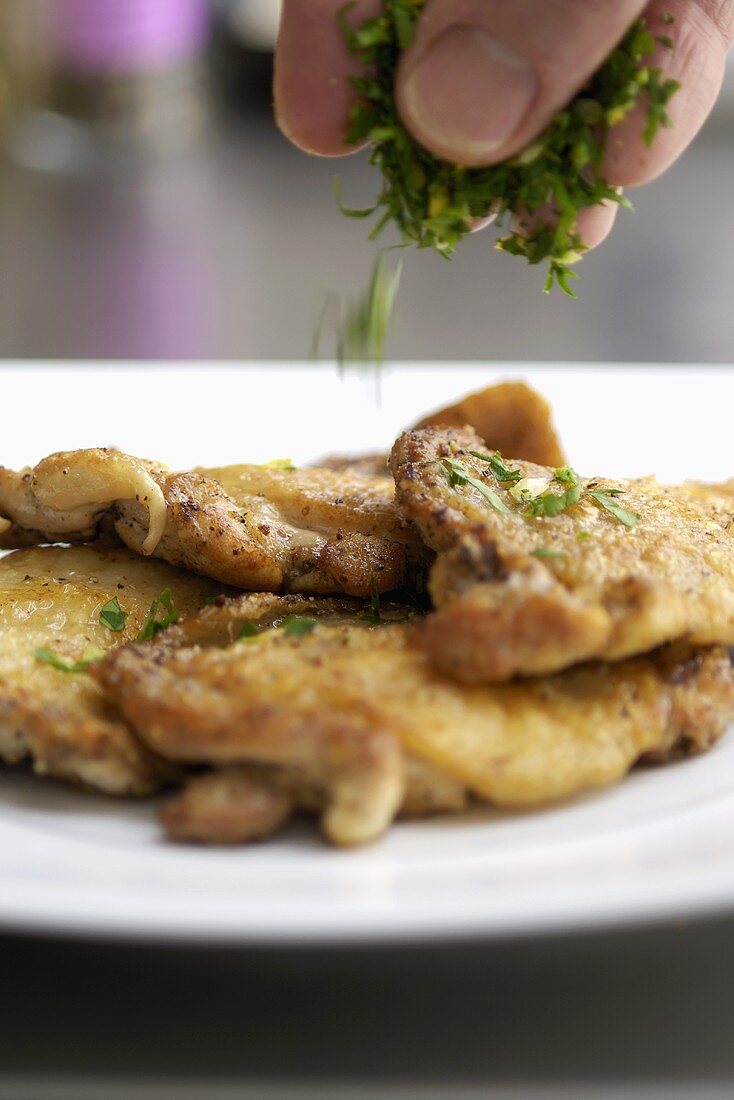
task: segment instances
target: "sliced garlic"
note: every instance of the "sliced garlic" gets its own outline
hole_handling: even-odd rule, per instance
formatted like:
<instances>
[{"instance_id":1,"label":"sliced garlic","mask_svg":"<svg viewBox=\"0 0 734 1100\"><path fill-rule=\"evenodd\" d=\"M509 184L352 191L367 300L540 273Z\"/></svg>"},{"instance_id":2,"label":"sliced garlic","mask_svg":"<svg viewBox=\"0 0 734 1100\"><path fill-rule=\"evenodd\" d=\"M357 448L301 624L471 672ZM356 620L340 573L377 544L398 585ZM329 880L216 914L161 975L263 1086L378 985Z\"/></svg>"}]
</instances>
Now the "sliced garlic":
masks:
<instances>
[{"instance_id":1,"label":"sliced garlic","mask_svg":"<svg viewBox=\"0 0 734 1100\"><path fill-rule=\"evenodd\" d=\"M522 478L509 489L510 494L518 503L526 503L531 501L543 494L548 488L550 484L550 480L545 478Z\"/></svg>"}]
</instances>

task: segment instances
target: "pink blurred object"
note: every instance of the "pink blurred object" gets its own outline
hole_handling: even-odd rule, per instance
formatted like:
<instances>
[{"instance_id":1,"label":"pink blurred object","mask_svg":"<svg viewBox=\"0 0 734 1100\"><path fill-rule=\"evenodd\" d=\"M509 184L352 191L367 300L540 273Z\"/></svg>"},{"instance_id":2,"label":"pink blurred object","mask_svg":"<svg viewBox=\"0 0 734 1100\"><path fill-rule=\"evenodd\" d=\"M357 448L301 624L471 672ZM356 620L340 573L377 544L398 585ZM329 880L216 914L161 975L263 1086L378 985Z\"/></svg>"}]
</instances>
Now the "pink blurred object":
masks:
<instances>
[{"instance_id":1,"label":"pink blurred object","mask_svg":"<svg viewBox=\"0 0 734 1100\"><path fill-rule=\"evenodd\" d=\"M208 8L206 0L55 0L55 50L59 63L68 70L90 74L131 72L175 64L197 56L208 37Z\"/></svg>"}]
</instances>

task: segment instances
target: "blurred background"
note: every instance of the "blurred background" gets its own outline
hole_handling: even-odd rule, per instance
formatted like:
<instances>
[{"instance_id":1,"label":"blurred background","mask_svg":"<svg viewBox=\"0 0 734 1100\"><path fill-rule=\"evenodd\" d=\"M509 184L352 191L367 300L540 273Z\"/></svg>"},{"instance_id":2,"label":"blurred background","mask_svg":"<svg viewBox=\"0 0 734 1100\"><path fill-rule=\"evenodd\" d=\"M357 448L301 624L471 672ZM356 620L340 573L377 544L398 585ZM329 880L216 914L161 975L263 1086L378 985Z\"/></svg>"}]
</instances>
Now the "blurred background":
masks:
<instances>
[{"instance_id":1,"label":"blurred background","mask_svg":"<svg viewBox=\"0 0 734 1100\"><path fill-rule=\"evenodd\" d=\"M336 163L309 157L290 147L273 125L270 84L279 0L1 0L0 16L0 358L306 359L320 310L330 291L357 296L365 285L376 249L366 241L366 223L345 220L334 206L333 177L342 176L346 203L359 206L374 198L379 182L361 154ZM542 273L493 251L491 231L466 241L451 264L430 253L408 253L389 352L393 358L727 363L734 361L734 220L730 214L734 156L734 72L727 85L715 115L688 154L665 178L633 196L638 213L622 216L608 244L584 262L579 302L541 294Z\"/></svg>"}]
</instances>

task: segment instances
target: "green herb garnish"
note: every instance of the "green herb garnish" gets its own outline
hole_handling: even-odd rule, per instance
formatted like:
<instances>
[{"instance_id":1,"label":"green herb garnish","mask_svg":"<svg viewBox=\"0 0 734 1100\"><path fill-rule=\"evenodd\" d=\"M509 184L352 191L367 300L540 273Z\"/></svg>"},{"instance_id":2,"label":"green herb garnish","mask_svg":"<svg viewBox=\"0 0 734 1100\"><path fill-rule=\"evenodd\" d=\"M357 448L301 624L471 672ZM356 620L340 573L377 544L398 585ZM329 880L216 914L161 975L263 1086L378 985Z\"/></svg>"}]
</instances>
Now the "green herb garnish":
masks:
<instances>
[{"instance_id":1,"label":"green herb garnish","mask_svg":"<svg viewBox=\"0 0 734 1100\"><path fill-rule=\"evenodd\" d=\"M470 451L469 454L478 459L488 464L492 472L499 482L504 483L514 483L522 478L522 471L510 468L506 465L500 452L496 452L492 455L487 455L480 452Z\"/></svg>"},{"instance_id":2,"label":"green herb garnish","mask_svg":"<svg viewBox=\"0 0 734 1100\"><path fill-rule=\"evenodd\" d=\"M500 226L509 215L534 212L549 203L558 218L555 226L541 224L526 237L511 231L497 242L499 250L525 257L530 264L549 263L545 292L557 285L573 298L569 280L578 277L571 267L586 251L576 228L580 211L610 201L631 208L631 204L601 176L610 132L644 98L647 107L646 144L651 145L659 128L671 124L666 107L680 85L644 61L655 51L656 42L643 19L636 21L610 56L566 108L556 113L548 127L530 146L508 161L486 168L462 168L435 158L409 135L398 114L394 97L395 72L401 51L413 41L415 25L427 0L384 0L382 13L356 27L349 26L347 15L354 3L342 7L338 17L349 49L369 70L368 74L351 80L360 98L352 108L346 144L371 144L370 162L382 171L382 189L373 208L356 210L341 207L345 214L362 219L381 211L370 237L374 239L389 222L396 223L404 245L413 242L422 248L432 247L447 258L470 229L473 221L496 209ZM664 35L659 39L665 47L673 43Z\"/></svg>"},{"instance_id":3,"label":"green herb garnish","mask_svg":"<svg viewBox=\"0 0 734 1100\"><path fill-rule=\"evenodd\" d=\"M380 600L380 596L376 586L375 578L373 576L372 583L372 592L370 600L370 608L368 612L362 616L363 620L368 622L373 625L379 625L382 621Z\"/></svg>"},{"instance_id":4,"label":"green herb garnish","mask_svg":"<svg viewBox=\"0 0 734 1100\"><path fill-rule=\"evenodd\" d=\"M482 495L495 510L503 514L511 514L511 509L508 508L495 491L480 480L472 476L464 465L456 460L447 458L440 461L452 487L467 485L472 487L479 491Z\"/></svg>"},{"instance_id":5,"label":"green herb garnish","mask_svg":"<svg viewBox=\"0 0 734 1100\"><path fill-rule=\"evenodd\" d=\"M582 542L587 541L592 538L591 533L586 531L579 531L576 536L577 542Z\"/></svg>"},{"instance_id":6,"label":"green herb garnish","mask_svg":"<svg viewBox=\"0 0 734 1100\"><path fill-rule=\"evenodd\" d=\"M619 496L622 491L613 489L606 491L598 490L589 490L588 495L619 521L627 527L631 528L635 526L639 523L641 518L638 514L627 509L618 504L615 498Z\"/></svg>"},{"instance_id":7,"label":"green herb garnish","mask_svg":"<svg viewBox=\"0 0 734 1100\"><path fill-rule=\"evenodd\" d=\"M279 625L286 637L301 637L313 630L317 624L316 619L308 616L292 615L286 615Z\"/></svg>"},{"instance_id":8,"label":"green herb garnish","mask_svg":"<svg viewBox=\"0 0 734 1100\"><path fill-rule=\"evenodd\" d=\"M35 658L40 662L46 663L57 669L66 673L86 673L90 665L104 658L104 651L95 647L89 646L84 652L80 660L76 661L71 661L44 647L36 649L34 653Z\"/></svg>"},{"instance_id":9,"label":"green herb garnish","mask_svg":"<svg viewBox=\"0 0 734 1100\"><path fill-rule=\"evenodd\" d=\"M261 635L261 631L255 624L250 621L245 621L242 625L235 641L246 641Z\"/></svg>"},{"instance_id":10,"label":"green herb garnish","mask_svg":"<svg viewBox=\"0 0 734 1100\"><path fill-rule=\"evenodd\" d=\"M268 461L262 464L264 469L279 470L287 472L294 472L297 468L290 458L277 458Z\"/></svg>"},{"instance_id":11,"label":"green herb garnish","mask_svg":"<svg viewBox=\"0 0 734 1100\"><path fill-rule=\"evenodd\" d=\"M147 617L136 640L142 642L151 640L161 631L167 627L178 622L179 616L174 607L171 589L167 587L153 600ZM161 609L164 613L162 617L158 617Z\"/></svg>"},{"instance_id":12,"label":"green herb garnish","mask_svg":"<svg viewBox=\"0 0 734 1100\"><path fill-rule=\"evenodd\" d=\"M554 481L566 487L563 493L557 494L549 490L532 501L529 514L533 516L540 516L555 517L571 506L576 504L580 501L583 491L578 476L574 470L567 466L555 470Z\"/></svg>"},{"instance_id":13,"label":"green herb garnish","mask_svg":"<svg viewBox=\"0 0 734 1100\"><path fill-rule=\"evenodd\" d=\"M566 557L565 553L548 548L538 548L538 549L531 551L531 556L541 559L561 559Z\"/></svg>"},{"instance_id":14,"label":"green herb garnish","mask_svg":"<svg viewBox=\"0 0 734 1100\"><path fill-rule=\"evenodd\" d=\"M120 605L118 597L115 596L104 605L101 610L99 616L100 623L112 632L119 632L124 629L126 620L130 615Z\"/></svg>"}]
</instances>

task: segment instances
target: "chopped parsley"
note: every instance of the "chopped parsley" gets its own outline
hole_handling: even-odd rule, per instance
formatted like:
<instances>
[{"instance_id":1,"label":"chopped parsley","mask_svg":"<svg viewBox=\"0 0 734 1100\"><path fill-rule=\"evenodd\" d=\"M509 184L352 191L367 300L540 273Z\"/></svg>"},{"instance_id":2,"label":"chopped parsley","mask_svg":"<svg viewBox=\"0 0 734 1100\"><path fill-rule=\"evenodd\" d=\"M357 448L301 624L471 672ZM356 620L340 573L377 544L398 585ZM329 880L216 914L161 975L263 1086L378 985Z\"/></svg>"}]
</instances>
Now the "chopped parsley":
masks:
<instances>
[{"instance_id":1,"label":"chopped parsley","mask_svg":"<svg viewBox=\"0 0 734 1100\"><path fill-rule=\"evenodd\" d=\"M99 616L100 623L112 632L119 632L123 630L127 619L130 615L120 605L118 597L115 596L104 605L101 610Z\"/></svg>"},{"instance_id":2,"label":"chopped parsley","mask_svg":"<svg viewBox=\"0 0 734 1100\"><path fill-rule=\"evenodd\" d=\"M245 621L242 625L235 641L246 641L260 636L261 631L252 621Z\"/></svg>"},{"instance_id":3,"label":"chopped parsley","mask_svg":"<svg viewBox=\"0 0 734 1100\"><path fill-rule=\"evenodd\" d=\"M167 587L153 600L147 617L137 637L138 642L150 641L161 631L169 626L178 622L179 616L173 604L171 589ZM162 618L158 616L163 612Z\"/></svg>"},{"instance_id":4,"label":"chopped parsley","mask_svg":"<svg viewBox=\"0 0 734 1100\"><path fill-rule=\"evenodd\" d=\"M44 647L36 649L34 655L39 662L46 663L57 669L66 673L86 673L90 665L102 659L105 655L104 651L98 648L90 646L84 652L80 660L76 661L69 660L55 653L51 649Z\"/></svg>"},{"instance_id":5,"label":"chopped parsley","mask_svg":"<svg viewBox=\"0 0 734 1100\"><path fill-rule=\"evenodd\" d=\"M611 489L606 491L592 489L588 491L588 495L604 509L629 529L635 526L640 522L640 516L636 513L621 506L615 498L621 494L620 490Z\"/></svg>"},{"instance_id":6,"label":"chopped parsley","mask_svg":"<svg viewBox=\"0 0 734 1100\"><path fill-rule=\"evenodd\" d=\"M308 616L294 615L286 615L278 626L286 637L301 637L307 634L314 629L317 624L316 619Z\"/></svg>"},{"instance_id":7,"label":"chopped parsley","mask_svg":"<svg viewBox=\"0 0 734 1100\"><path fill-rule=\"evenodd\" d=\"M496 492L479 479L472 476L464 465L456 460L447 458L440 461L452 488L453 487L468 485L479 491L482 495L495 510L503 514L510 514L511 510L505 504Z\"/></svg>"},{"instance_id":8,"label":"chopped parsley","mask_svg":"<svg viewBox=\"0 0 734 1100\"><path fill-rule=\"evenodd\" d=\"M373 578L372 586L373 590L370 600L370 610L361 618L373 625L378 625L382 623L380 596Z\"/></svg>"},{"instance_id":9,"label":"chopped parsley","mask_svg":"<svg viewBox=\"0 0 734 1100\"><path fill-rule=\"evenodd\" d=\"M534 212L548 203L558 212L555 226L541 224L526 237L511 230L496 243L499 250L523 257L531 264L548 263L546 293L556 285L571 297L575 296L569 281L578 277L571 267L586 251L577 230L578 215L585 209L610 201L631 209L629 201L603 178L602 168L611 132L642 101L646 109L645 143L651 145L660 127L671 125L666 107L680 85L646 62L657 44L644 19L638 19L589 81L565 108L557 112L544 132L531 145L507 161L489 167L466 169L436 158L411 137L400 119L394 99L395 72L402 50L412 42L416 23L427 0L383 0L381 13L353 28L346 18L354 3L347 3L338 14L348 48L370 71L350 81L360 97L351 110L346 143L353 146L367 141L371 147L370 161L382 174L382 189L373 207L356 210L341 207L344 213L357 219L379 214L370 236L374 240L388 223L396 223L404 245L432 248L448 258L474 222L496 208L499 224L522 211ZM673 46L668 35L657 38L663 46Z\"/></svg>"},{"instance_id":10,"label":"chopped parsley","mask_svg":"<svg viewBox=\"0 0 734 1100\"><path fill-rule=\"evenodd\" d=\"M492 472L499 482L504 483L513 483L521 479L523 473L519 470L510 468L506 465L500 452L495 452L492 456L475 451L470 451L469 454L478 459L487 463Z\"/></svg>"},{"instance_id":11,"label":"chopped parsley","mask_svg":"<svg viewBox=\"0 0 734 1100\"><path fill-rule=\"evenodd\" d=\"M531 556L541 559L562 559L566 557L566 553L548 548L538 548L538 549L531 551Z\"/></svg>"},{"instance_id":12,"label":"chopped parsley","mask_svg":"<svg viewBox=\"0 0 734 1100\"><path fill-rule=\"evenodd\" d=\"M279 470L289 472L294 472L297 468L290 458L276 458L262 464L264 469Z\"/></svg>"},{"instance_id":13,"label":"chopped parsley","mask_svg":"<svg viewBox=\"0 0 734 1100\"><path fill-rule=\"evenodd\" d=\"M555 470L554 481L566 487L563 493L557 494L549 490L533 500L530 506L529 514L536 517L540 516L555 517L571 506L576 504L580 501L583 490L578 476L574 470L567 466Z\"/></svg>"},{"instance_id":14,"label":"chopped parsley","mask_svg":"<svg viewBox=\"0 0 734 1100\"><path fill-rule=\"evenodd\" d=\"M284 616L280 622L270 623L260 626L248 620L243 622L235 642L249 642L266 637L271 631L275 633L281 632L285 637L301 637L310 632L317 625L317 620L311 617L292 614Z\"/></svg>"}]
</instances>

